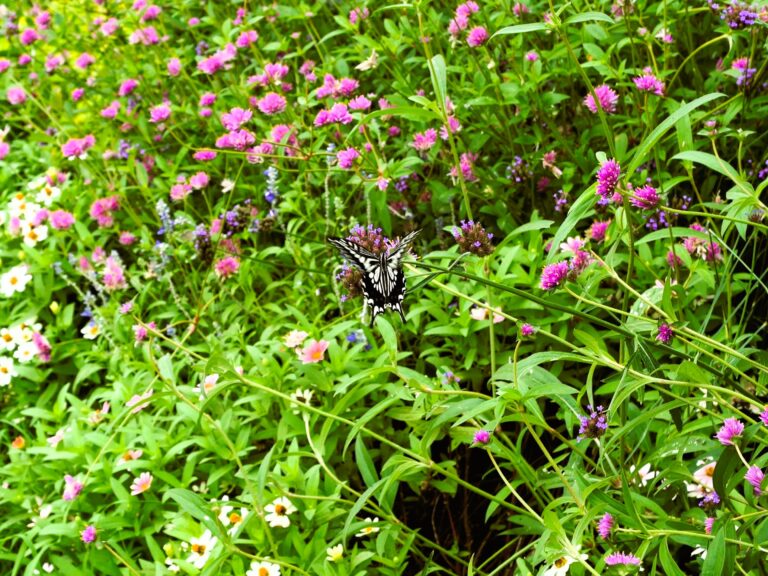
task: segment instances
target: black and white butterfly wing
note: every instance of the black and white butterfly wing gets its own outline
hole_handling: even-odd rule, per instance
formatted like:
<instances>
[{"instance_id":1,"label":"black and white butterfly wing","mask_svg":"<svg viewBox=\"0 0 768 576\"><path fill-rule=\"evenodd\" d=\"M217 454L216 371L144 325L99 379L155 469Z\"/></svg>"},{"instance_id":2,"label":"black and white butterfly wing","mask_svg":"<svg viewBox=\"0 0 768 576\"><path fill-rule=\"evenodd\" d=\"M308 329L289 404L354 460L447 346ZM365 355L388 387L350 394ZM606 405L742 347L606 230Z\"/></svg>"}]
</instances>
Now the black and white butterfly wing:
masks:
<instances>
[{"instance_id":1,"label":"black and white butterfly wing","mask_svg":"<svg viewBox=\"0 0 768 576\"><path fill-rule=\"evenodd\" d=\"M405 294L405 278L402 269L402 259L406 252L408 247L420 231L416 231L407 235L391 252L376 255L354 243L342 238L329 238L329 242L338 248L344 258L362 272L363 291L367 306L371 308L371 326L373 326L376 317L388 308L396 310L405 322L405 318L402 309L402 304Z\"/></svg>"}]
</instances>

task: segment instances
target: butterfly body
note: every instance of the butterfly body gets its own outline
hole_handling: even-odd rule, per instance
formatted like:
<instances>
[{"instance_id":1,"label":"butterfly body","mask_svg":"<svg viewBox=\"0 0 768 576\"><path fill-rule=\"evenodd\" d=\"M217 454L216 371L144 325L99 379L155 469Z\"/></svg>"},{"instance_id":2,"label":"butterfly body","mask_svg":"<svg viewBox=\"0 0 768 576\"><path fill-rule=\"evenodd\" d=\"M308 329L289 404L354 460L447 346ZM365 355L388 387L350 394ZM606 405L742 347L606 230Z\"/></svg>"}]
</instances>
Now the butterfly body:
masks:
<instances>
[{"instance_id":1,"label":"butterfly body","mask_svg":"<svg viewBox=\"0 0 768 576\"><path fill-rule=\"evenodd\" d=\"M417 230L404 237L391 251L375 254L353 242L340 238L329 238L329 242L335 246L346 260L362 272L362 281L363 293L367 304L371 309L371 327L378 315L389 309L397 311L404 322L405 320L402 304L406 291L405 277L402 268L402 259L409 246L421 231Z\"/></svg>"}]
</instances>

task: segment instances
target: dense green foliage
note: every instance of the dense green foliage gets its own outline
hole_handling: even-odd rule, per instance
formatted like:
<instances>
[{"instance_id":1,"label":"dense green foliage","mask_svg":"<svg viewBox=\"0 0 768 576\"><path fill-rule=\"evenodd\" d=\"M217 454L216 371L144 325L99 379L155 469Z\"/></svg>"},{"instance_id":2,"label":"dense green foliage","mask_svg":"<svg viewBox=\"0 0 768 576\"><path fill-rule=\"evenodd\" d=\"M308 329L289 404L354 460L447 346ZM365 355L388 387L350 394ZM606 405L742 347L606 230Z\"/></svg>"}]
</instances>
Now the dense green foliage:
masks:
<instances>
[{"instance_id":1,"label":"dense green foliage","mask_svg":"<svg viewBox=\"0 0 768 576\"><path fill-rule=\"evenodd\" d=\"M39 6L24 0L0 8L0 306L0 574L190 574L277 575L522 574L767 574L768 385L765 190L768 185L767 7L736 2L638 1L508 2L305 3L54 1ZM326 242L336 235L380 255L420 228L402 267L407 279L403 321L389 310L368 325L360 272Z\"/></svg>"}]
</instances>

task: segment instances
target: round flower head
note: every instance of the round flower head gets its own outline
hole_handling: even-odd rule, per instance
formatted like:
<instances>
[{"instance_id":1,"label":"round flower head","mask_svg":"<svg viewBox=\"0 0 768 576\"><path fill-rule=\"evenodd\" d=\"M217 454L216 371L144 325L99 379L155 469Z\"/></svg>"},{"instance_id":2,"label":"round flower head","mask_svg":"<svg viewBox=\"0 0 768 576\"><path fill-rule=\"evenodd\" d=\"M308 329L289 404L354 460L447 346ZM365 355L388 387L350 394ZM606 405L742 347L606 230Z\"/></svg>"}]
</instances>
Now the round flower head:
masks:
<instances>
[{"instance_id":1,"label":"round flower head","mask_svg":"<svg viewBox=\"0 0 768 576\"><path fill-rule=\"evenodd\" d=\"M94 542L96 538L96 528L92 525L88 525L81 533L81 538L84 543L89 544Z\"/></svg>"},{"instance_id":2,"label":"round flower head","mask_svg":"<svg viewBox=\"0 0 768 576\"><path fill-rule=\"evenodd\" d=\"M762 485L765 475L762 471L758 466L751 466L745 475L745 479L753 486L755 495L759 497L762 493Z\"/></svg>"},{"instance_id":3,"label":"round flower head","mask_svg":"<svg viewBox=\"0 0 768 576\"><path fill-rule=\"evenodd\" d=\"M620 165L615 159L610 159L601 165L597 172L597 183L596 192L606 204L610 201L617 187L621 173Z\"/></svg>"},{"instance_id":4,"label":"round flower head","mask_svg":"<svg viewBox=\"0 0 768 576\"><path fill-rule=\"evenodd\" d=\"M569 271L569 267L566 261L556 263L547 266L543 269L540 281L540 288L547 290L551 290L558 287L564 283Z\"/></svg>"},{"instance_id":5,"label":"round flower head","mask_svg":"<svg viewBox=\"0 0 768 576\"><path fill-rule=\"evenodd\" d=\"M476 431L473 437L473 444L482 444L484 445L490 443L490 433L485 430L481 429Z\"/></svg>"},{"instance_id":6,"label":"round flower head","mask_svg":"<svg viewBox=\"0 0 768 576\"><path fill-rule=\"evenodd\" d=\"M579 435L577 439L579 441L585 438L592 438L596 439L601 437L608 428L605 412L603 406L597 406L594 410L591 405L587 405L588 415L584 416L580 416L580 422Z\"/></svg>"},{"instance_id":7,"label":"round flower head","mask_svg":"<svg viewBox=\"0 0 768 576\"><path fill-rule=\"evenodd\" d=\"M609 513L605 513L601 518L598 524L598 533L602 539L607 539L609 536L614 524L614 520L613 516Z\"/></svg>"},{"instance_id":8,"label":"round flower head","mask_svg":"<svg viewBox=\"0 0 768 576\"><path fill-rule=\"evenodd\" d=\"M713 517L707 517L704 523L705 531L706 534L711 534L715 520L715 518Z\"/></svg>"},{"instance_id":9,"label":"round flower head","mask_svg":"<svg viewBox=\"0 0 768 576\"><path fill-rule=\"evenodd\" d=\"M664 344L668 344L671 340L673 336L673 329L668 323L664 323L659 326L657 337L656 335L656 340Z\"/></svg>"},{"instance_id":10,"label":"round flower head","mask_svg":"<svg viewBox=\"0 0 768 576\"><path fill-rule=\"evenodd\" d=\"M660 203L660 198L655 188L649 185L646 185L639 188L635 188L630 199L630 203L634 206L644 210L650 210L656 207Z\"/></svg>"},{"instance_id":11,"label":"round flower head","mask_svg":"<svg viewBox=\"0 0 768 576\"><path fill-rule=\"evenodd\" d=\"M610 566L619 565L634 565L638 566L641 564L641 560L637 557L632 554L625 553L621 552L614 552L606 557L605 560L606 565Z\"/></svg>"},{"instance_id":12,"label":"round flower head","mask_svg":"<svg viewBox=\"0 0 768 576\"><path fill-rule=\"evenodd\" d=\"M592 113L598 113L598 105L605 113L610 114L614 113L616 110L616 105L618 100L618 96L616 92L606 84L602 84L594 89L595 94L597 97L597 103L596 103L592 93L587 94L583 102Z\"/></svg>"},{"instance_id":13,"label":"round flower head","mask_svg":"<svg viewBox=\"0 0 768 576\"><path fill-rule=\"evenodd\" d=\"M727 418L724 422L721 428L715 436L724 446L733 445L733 439L741 436L744 430L744 424L735 418Z\"/></svg>"},{"instance_id":14,"label":"round flower head","mask_svg":"<svg viewBox=\"0 0 768 576\"><path fill-rule=\"evenodd\" d=\"M462 220L461 227L454 227L452 233L462 253L469 252L479 256L485 256L493 253L493 247L492 243L493 233L487 233L481 225L471 220L466 222Z\"/></svg>"}]
</instances>

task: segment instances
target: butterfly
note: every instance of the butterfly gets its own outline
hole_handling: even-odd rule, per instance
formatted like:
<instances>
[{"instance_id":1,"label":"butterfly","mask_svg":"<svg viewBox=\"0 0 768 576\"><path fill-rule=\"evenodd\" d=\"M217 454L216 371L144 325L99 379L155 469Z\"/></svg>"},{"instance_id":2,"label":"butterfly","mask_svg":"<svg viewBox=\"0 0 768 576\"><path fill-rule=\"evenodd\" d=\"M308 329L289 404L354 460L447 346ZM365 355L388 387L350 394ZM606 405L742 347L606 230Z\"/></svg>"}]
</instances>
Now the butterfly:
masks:
<instances>
[{"instance_id":1,"label":"butterfly","mask_svg":"<svg viewBox=\"0 0 768 576\"><path fill-rule=\"evenodd\" d=\"M375 254L353 242L340 238L329 238L329 242L335 246L346 260L362 272L362 279L363 291L367 306L371 308L372 314L370 326L372 327L377 316L388 308L397 311L404 323L405 318L402 308L402 304L406 291L405 277L402 268L402 260L410 245L420 233L420 229L407 234L391 251Z\"/></svg>"}]
</instances>

